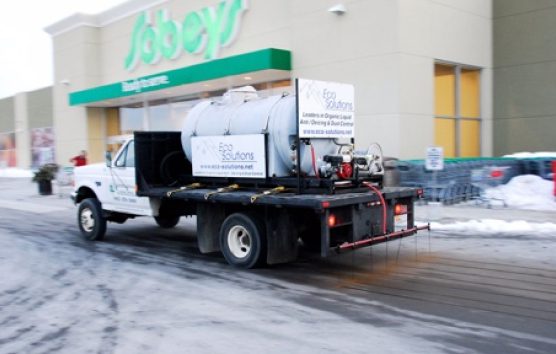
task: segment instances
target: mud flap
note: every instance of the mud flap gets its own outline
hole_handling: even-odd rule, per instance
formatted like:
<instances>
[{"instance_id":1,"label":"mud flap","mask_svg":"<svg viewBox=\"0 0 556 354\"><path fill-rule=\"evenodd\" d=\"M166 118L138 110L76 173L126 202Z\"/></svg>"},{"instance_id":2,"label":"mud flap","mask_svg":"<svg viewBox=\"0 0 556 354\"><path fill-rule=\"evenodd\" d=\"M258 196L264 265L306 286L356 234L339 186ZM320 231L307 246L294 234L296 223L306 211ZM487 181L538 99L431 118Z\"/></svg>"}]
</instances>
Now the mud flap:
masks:
<instances>
[{"instance_id":1,"label":"mud flap","mask_svg":"<svg viewBox=\"0 0 556 354\"><path fill-rule=\"evenodd\" d=\"M203 203L199 203L197 206L197 240L199 248L202 254L220 251L219 238L220 228L226 216L223 206Z\"/></svg>"}]
</instances>

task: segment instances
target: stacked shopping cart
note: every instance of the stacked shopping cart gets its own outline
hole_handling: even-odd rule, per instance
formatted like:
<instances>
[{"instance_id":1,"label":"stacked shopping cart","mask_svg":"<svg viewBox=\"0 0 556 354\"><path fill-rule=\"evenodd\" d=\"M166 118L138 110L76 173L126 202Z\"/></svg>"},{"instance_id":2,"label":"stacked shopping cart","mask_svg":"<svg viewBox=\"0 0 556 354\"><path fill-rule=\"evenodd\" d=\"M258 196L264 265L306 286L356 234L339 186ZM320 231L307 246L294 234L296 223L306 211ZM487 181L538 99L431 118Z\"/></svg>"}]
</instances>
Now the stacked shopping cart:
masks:
<instances>
[{"instance_id":1,"label":"stacked shopping cart","mask_svg":"<svg viewBox=\"0 0 556 354\"><path fill-rule=\"evenodd\" d=\"M57 189L57 193L60 198L68 196L71 192L73 188L74 183L74 167L63 167L58 170L55 178Z\"/></svg>"},{"instance_id":2,"label":"stacked shopping cart","mask_svg":"<svg viewBox=\"0 0 556 354\"><path fill-rule=\"evenodd\" d=\"M447 159L444 164L444 169L440 171L427 171L424 161L417 160L407 161L398 161L398 168L400 185L423 188L425 201L438 202L446 204L452 204L470 200L486 200L484 190L493 186L506 183L512 178L523 173L522 165L519 160L508 158L479 158L475 159Z\"/></svg>"}]
</instances>

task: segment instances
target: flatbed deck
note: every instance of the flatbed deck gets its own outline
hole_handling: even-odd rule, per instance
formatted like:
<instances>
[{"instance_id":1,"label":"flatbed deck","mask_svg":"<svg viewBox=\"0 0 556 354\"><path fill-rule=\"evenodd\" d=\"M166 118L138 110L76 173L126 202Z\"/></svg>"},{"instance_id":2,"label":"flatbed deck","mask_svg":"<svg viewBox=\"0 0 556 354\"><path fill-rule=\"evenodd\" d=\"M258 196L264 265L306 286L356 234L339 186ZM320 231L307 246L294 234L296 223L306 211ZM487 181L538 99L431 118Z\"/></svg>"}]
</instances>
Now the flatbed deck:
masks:
<instances>
[{"instance_id":1,"label":"flatbed deck","mask_svg":"<svg viewBox=\"0 0 556 354\"><path fill-rule=\"evenodd\" d=\"M178 190L166 187L167 188L152 188L147 191L140 192L142 196L173 199L198 202L208 202L250 205L271 205L279 207L291 207L315 209L323 209L323 203L326 203L327 207L337 207L362 203L366 203L379 201L379 197L375 193L370 190L366 192L334 194L296 194L292 192L285 192L277 194L267 195L260 195L252 204L251 197L260 193L262 191L250 190L238 190L213 194L207 199L205 199L206 193L215 192L216 189L200 188L196 189ZM415 197L417 192L415 188L405 187L385 187L381 191L385 200L411 197ZM168 197L168 191L172 193Z\"/></svg>"}]
</instances>

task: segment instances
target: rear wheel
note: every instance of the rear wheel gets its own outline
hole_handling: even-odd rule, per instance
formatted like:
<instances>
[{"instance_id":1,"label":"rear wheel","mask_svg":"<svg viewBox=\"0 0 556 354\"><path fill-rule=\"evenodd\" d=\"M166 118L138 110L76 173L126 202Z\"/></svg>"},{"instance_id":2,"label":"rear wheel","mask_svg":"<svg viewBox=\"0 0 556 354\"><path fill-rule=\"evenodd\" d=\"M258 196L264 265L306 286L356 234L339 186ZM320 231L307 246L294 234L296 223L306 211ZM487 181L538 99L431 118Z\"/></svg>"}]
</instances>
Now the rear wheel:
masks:
<instances>
[{"instance_id":1,"label":"rear wheel","mask_svg":"<svg viewBox=\"0 0 556 354\"><path fill-rule=\"evenodd\" d=\"M220 242L221 250L227 262L233 266L248 269L263 265L266 258L266 238L264 234L264 229L255 216L243 213L236 213L227 217L223 223L220 230Z\"/></svg>"},{"instance_id":2,"label":"rear wheel","mask_svg":"<svg viewBox=\"0 0 556 354\"><path fill-rule=\"evenodd\" d=\"M180 218L180 216L158 216L153 218L155 219L155 220L158 225L162 228L172 228L176 226L179 222Z\"/></svg>"},{"instance_id":3,"label":"rear wheel","mask_svg":"<svg viewBox=\"0 0 556 354\"><path fill-rule=\"evenodd\" d=\"M106 220L102 214L102 208L100 202L94 198L87 198L80 203L78 210L78 224L81 232L87 240L102 240L106 231Z\"/></svg>"}]
</instances>

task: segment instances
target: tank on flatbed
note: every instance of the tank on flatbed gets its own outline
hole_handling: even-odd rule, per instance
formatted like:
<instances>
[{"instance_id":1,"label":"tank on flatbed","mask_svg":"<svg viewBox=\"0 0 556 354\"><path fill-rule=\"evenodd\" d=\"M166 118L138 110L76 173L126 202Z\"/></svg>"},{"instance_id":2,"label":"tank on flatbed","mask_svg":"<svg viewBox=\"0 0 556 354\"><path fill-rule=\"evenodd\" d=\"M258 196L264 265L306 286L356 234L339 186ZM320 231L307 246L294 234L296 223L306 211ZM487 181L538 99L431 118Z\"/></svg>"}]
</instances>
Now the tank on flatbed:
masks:
<instances>
[{"instance_id":1,"label":"tank on flatbed","mask_svg":"<svg viewBox=\"0 0 556 354\"><path fill-rule=\"evenodd\" d=\"M294 175L296 166L296 98L292 95L282 95L260 98L253 88L243 88L239 90L230 91L220 100L207 100L196 105L189 113L183 126L181 139L184 151L188 159L192 161L191 137L198 136L267 134L266 149L267 153L268 175L272 177L284 177ZM310 145L301 144L301 170L303 175L314 176L315 170L311 153L311 145L315 154L315 167L323 165L323 157L327 155L337 155L339 148L332 139L312 139Z\"/></svg>"}]
</instances>

